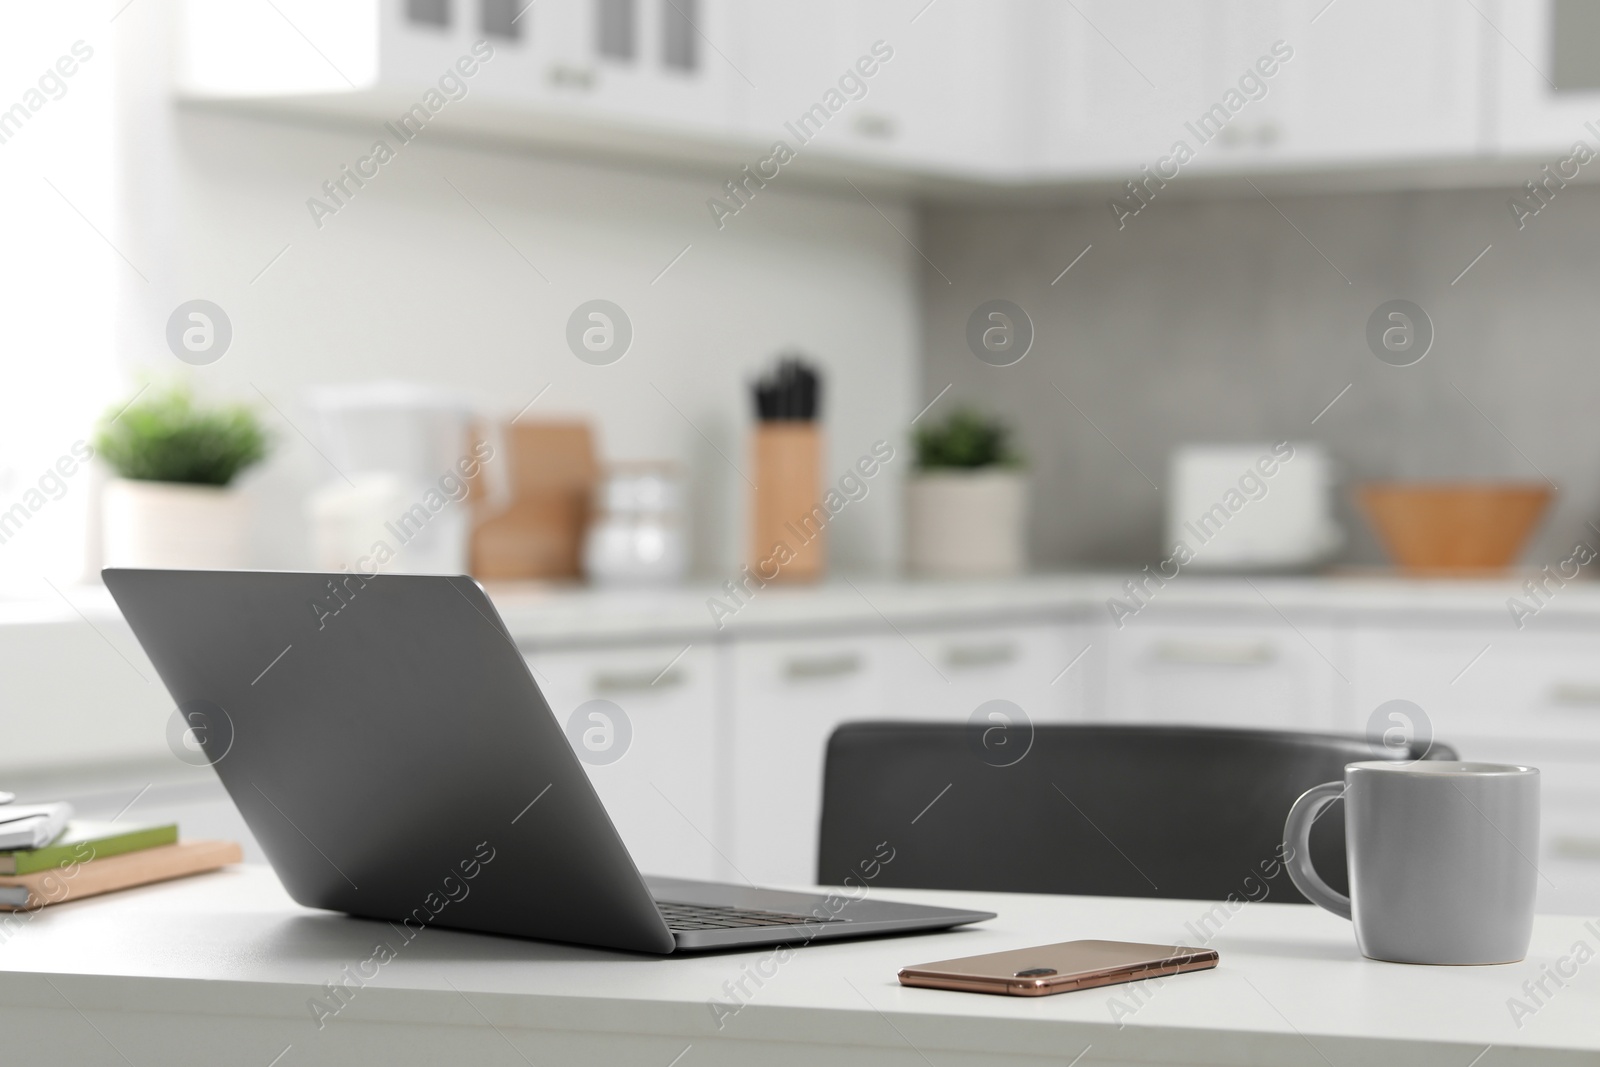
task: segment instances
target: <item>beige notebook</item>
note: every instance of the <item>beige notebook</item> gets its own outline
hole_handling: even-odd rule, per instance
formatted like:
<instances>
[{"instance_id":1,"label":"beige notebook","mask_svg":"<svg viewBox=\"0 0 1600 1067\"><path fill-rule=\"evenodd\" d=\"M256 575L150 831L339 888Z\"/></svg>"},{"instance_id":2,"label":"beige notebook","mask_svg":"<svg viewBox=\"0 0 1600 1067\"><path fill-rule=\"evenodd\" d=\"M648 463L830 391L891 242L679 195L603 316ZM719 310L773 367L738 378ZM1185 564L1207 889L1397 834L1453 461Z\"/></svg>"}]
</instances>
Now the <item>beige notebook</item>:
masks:
<instances>
[{"instance_id":1,"label":"beige notebook","mask_svg":"<svg viewBox=\"0 0 1600 1067\"><path fill-rule=\"evenodd\" d=\"M25 910L208 871L242 861L242 851L237 843L222 841L182 841L125 854L89 860L80 864L11 877L0 877L0 910Z\"/></svg>"}]
</instances>

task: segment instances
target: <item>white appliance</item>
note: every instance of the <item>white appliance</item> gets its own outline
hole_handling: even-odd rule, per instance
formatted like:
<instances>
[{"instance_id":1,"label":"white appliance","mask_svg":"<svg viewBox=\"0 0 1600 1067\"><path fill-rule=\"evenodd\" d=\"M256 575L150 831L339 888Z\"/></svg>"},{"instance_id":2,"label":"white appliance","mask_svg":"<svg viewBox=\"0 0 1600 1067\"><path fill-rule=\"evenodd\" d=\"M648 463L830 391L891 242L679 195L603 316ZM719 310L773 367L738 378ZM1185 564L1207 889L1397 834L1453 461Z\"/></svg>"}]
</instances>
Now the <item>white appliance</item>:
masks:
<instances>
[{"instance_id":1,"label":"white appliance","mask_svg":"<svg viewBox=\"0 0 1600 1067\"><path fill-rule=\"evenodd\" d=\"M1172 455L1168 484L1167 534L1162 558L1172 558L1185 569L1232 570L1292 570L1310 568L1326 560L1342 543L1343 536L1333 517L1334 471L1326 452L1318 445L1283 442L1224 446L1181 446Z\"/></svg>"}]
</instances>

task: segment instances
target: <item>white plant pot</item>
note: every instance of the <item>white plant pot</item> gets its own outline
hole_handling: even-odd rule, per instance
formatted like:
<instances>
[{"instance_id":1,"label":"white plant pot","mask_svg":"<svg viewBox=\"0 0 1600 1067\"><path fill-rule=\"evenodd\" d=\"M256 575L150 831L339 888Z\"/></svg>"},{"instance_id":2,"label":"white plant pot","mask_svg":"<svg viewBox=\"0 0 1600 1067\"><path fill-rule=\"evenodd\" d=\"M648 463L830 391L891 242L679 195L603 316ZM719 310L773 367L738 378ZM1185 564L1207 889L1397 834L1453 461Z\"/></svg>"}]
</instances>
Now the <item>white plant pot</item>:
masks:
<instances>
[{"instance_id":1,"label":"white plant pot","mask_svg":"<svg viewBox=\"0 0 1600 1067\"><path fill-rule=\"evenodd\" d=\"M1025 533L1027 494L1026 475L1014 469L945 470L916 473L907 486L907 560L910 571L919 575L945 577L987 577L1016 575L1024 570L1026 561Z\"/></svg>"},{"instance_id":2,"label":"white plant pot","mask_svg":"<svg viewBox=\"0 0 1600 1067\"><path fill-rule=\"evenodd\" d=\"M248 550L248 501L238 490L220 487L121 479L107 482L102 496L103 564L110 567L237 569L246 565Z\"/></svg>"}]
</instances>

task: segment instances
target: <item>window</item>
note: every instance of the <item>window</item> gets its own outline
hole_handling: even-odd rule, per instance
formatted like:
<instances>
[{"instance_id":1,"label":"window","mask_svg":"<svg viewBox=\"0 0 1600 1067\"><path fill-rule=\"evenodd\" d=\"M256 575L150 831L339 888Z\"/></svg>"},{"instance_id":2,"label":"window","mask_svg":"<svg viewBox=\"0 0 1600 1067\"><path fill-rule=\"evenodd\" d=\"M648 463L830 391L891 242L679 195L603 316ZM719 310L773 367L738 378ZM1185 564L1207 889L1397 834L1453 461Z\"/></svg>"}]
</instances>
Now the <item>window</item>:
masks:
<instances>
[{"instance_id":1,"label":"window","mask_svg":"<svg viewBox=\"0 0 1600 1067\"><path fill-rule=\"evenodd\" d=\"M636 46L637 26L635 0L598 0L597 8L598 26L597 52L604 58L628 61L635 60L637 52Z\"/></svg>"},{"instance_id":2,"label":"window","mask_svg":"<svg viewBox=\"0 0 1600 1067\"><path fill-rule=\"evenodd\" d=\"M698 16L696 0L662 0L662 63L669 69L684 71L694 71L698 65L698 32L694 23Z\"/></svg>"},{"instance_id":3,"label":"window","mask_svg":"<svg viewBox=\"0 0 1600 1067\"><path fill-rule=\"evenodd\" d=\"M534 17L534 13L526 10L532 7L535 0L482 0L481 21L484 34L511 40L520 39L522 23Z\"/></svg>"},{"instance_id":4,"label":"window","mask_svg":"<svg viewBox=\"0 0 1600 1067\"><path fill-rule=\"evenodd\" d=\"M408 21L418 24L446 27L450 26L450 0L406 0L406 16Z\"/></svg>"},{"instance_id":5,"label":"window","mask_svg":"<svg viewBox=\"0 0 1600 1067\"><path fill-rule=\"evenodd\" d=\"M0 125L0 194L11 207L0 252L0 362L4 375L0 396L0 593L54 597L44 580L61 586L83 577L90 500L95 493L90 470L78 459L96 417L123 392L113 351L120 285L147 286L132 262L140 258L119 232L115 215L112 28L98 6L28 4L5 6L0 21Z\"/></svg>"}]
</instances>

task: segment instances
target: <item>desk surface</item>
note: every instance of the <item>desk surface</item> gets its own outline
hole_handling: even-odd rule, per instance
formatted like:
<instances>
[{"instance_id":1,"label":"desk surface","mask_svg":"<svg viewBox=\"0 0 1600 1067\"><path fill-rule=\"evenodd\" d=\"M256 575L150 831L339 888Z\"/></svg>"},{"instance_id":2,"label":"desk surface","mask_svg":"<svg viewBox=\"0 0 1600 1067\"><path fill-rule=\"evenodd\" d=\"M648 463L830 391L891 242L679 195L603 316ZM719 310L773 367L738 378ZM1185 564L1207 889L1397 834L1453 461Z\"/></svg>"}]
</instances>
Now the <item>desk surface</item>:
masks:
<instances>
[{"instance_id":1,"label":"desk surface","mask_svg":"<svg viewBox=\"0 0 1600 1067\"><path fill-rule=\"evenodd\" d=\"M1311 907L1266 903L1229 908L1200 902L885 890L883 897L992 909L1000 918L959 932L811 946L782 959L775 949L662 959L431 929L406 942L391 925L299 908L266 867L243 867L0 920L0 1028L9 1054L84 1064L315 1064L472 1062L696 1067L726 1063L930 1064L1021 1063L1094 1063L1385 1064L1594 1064L1600 1061L1600 958L1600 921L1541 916L1527 962L1499 967L1431 968L1377 963L1357 954L1349 924ZM1079 938L1195 943L1191 929L1211 929L1223 963L1212 971L1037 1000L902 988L894 974L904 964ZM323 989L351 974L343 1006Z\"/></svg>"}]
</instances>

